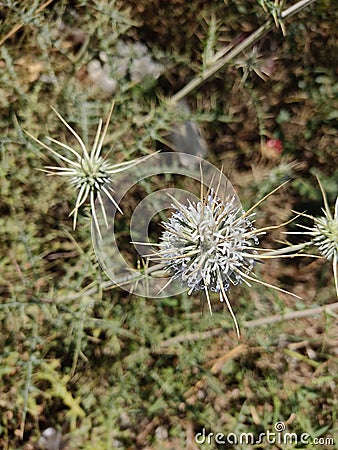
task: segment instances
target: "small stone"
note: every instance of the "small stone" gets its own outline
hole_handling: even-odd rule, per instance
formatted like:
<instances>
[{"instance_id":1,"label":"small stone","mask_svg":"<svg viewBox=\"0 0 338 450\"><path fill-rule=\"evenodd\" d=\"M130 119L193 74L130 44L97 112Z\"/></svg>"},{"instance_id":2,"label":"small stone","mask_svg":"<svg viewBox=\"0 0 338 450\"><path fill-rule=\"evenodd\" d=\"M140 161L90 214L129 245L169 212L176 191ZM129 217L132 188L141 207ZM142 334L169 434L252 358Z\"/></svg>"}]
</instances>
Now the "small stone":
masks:
<instances>
[{"instance_id":1,"label":"small stone","mask_svg":"<svg viewBox=\"0 0 338 450\"><path fill-rule=\"evenodd\" d=\"M60 448L62 436L61 432L57 431L57 430L51 427L49 427L43 431L41 437L39 441L39 445L46 450L59 450Z\"/></svg>"},{"instance_id":2,"label":"small stone","mask_svg":"<svg viewBox=\"0 0 338 450\"><path fill-rule=\"evenodd\" d=\"M155 431L155 435L157 439L157 440L164 441L168 439L168 429L166 427L162 426L158 426Z\"/></svg>"},{"instance_id":3,"label":"small stone","mask_svg":"<svg viewBox=\"0 0 338 450\"><path fill-rule=\"evenodd\" d=\"M92 61L88 63L87 69L88 75L90 79L94 84L96 86L106 93L110 94L116 91L117 83L114 79L110 78L104 69L101 65L100 61L96 60L92 60Z\"/></svg>"}]
</instances>

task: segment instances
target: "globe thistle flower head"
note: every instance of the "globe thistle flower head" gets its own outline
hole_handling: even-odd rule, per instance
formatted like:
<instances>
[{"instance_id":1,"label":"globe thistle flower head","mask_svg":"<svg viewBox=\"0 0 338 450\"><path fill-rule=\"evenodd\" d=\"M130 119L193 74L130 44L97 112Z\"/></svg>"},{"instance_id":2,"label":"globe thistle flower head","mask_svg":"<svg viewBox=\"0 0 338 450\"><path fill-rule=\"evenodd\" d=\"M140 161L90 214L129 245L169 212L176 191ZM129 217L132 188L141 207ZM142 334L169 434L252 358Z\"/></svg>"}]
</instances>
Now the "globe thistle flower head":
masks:
<instances>
[{"instance_id":1,"label":"globe thistle flower head","mask_svg":"<svg viewBox=\"0 0 338 450\"><path fill-rule=\"evenodd\" d=\"M231 286L235 286L246 280L255 265L256 246L260 243L253 227L253 222L243 211L234 196L223 202L213 190L204 199L196 203L190 201L185 206L173 198L175 210L168 222L163 222L164 230L160 242L160 254L166 269L173 273L173 278L179 280L187 285L189 289L189 294L202 290L206 293L210 312L212 314L209 291L217 292L221 302L225 301L234 320L237 332L239 334L237 322L227 297L227 292Z\"/></svg>"},{"instance_id":2,"label":"globe thistle flower head","mask_svg":"<svg viewBox=\"0 0 338 450\"><path fill-rule=\"evenodd\" d=\"M252 257L253 245L258 245L258 237L251 233L254 229L251 221L243 215L243 211L236 205L234 197L224 204L212 191L204 203L200 202L196 203L188 202L188 206L183 205L176 200L174 205L176 209L169 221L163 223L165 231L162 235L161 242L162 257L167 261L167 265L175 274L175 278L179 278L189 286L191 293L202 289L206 287L216 292L221 292L221 284L226 292L231 285L238 285L243 279L242 274L250 273L254 265Z\"/></svg>"},{"instance_id":3,"label":"globe thistle flower head","mask_svg":"<svg viewBox=\"0 0 338 450\"><path fill-rule=\"evenodd\" d=\"M258 229L254 228L254 209L288 182L284 182L266 195L245 212L236 196L225 196L224 200L218 196L218 187L215 192L212 188L204 198L201 191L200 201L196 202L188 201L185 205L172 197L174 211L168 221L163 223L164 230L157 245L159 249L153 256L160 262L162 267L172 275L167 284L175 278L188 287L188 294L204 290L207 299L210 312L212 314L210 294L214 292L218 293L220 301L225 303L233 320L238 337L240 336L239 327L228 297L228 292L231 288L243 282L249 286L254 282L300 299L297 295L259 279L254 275L253 270L256 263L275 258L288 257L288 249L275 250L265 249L259 246L259 236L263 235L268 231L282 227L295 220L295 217L278 225L266 226Z\"/></svg>"},{"instance_id":4,"label":"globe thistle flower head","mask_svg":"<svg viewBox=\"0 0 338 450\"><path fill-rule=\"evenodd\" d=\"M329 260L337 259L338 253L338 196L335 205L335 211L334 216L332 216L329 209L323 209L324 215L325 216L313 218L314 222L314 226L310 234L313 236L313 244L317 247L319 251L323 256Z\"/></svg>"},{"instance_id":5,"label":"globe thistle flower head","mask_svg":"<svg viewBox=\"0 0 338 450\"><path fill-rule=\"evenodd\" d=\"M338 196L335 202L334 214L332 215L328 202L326 194L318 177L317 178L323 198L324 206L322 210L324 215L320 217L314 217L303 213L303 215L313 220L313 227L300 226L308 231L300 233L302 234L307 234L312 240L303 244L303 246L315 246L323 257L332 262L333 273L337 298L338 296Z\"/></svg>"},{"instance_id":6,"label":"globe thistle flower head","mask_svg":"<svg viewBox=\"0 0 338 450\"><path fill-rule=\"evenodd\" d=\"M112 105L105 125L102 131L103 122L100 119L93 145L90 150L87 149L82 139L76 132L54 108L52 108L55 113L60 120L72 134L81 148L78 150L70 146L55 139L47 137L49 141L67 151L68 156L58 152L30 134L26 131L30 137L53 155L60 162L60 166L46 166L45 171L51 175L59 175L68 177L70 184L77 190L77 197L74 209L69 214L74 216L73 223L73 228L76 228L78 213L81 206L89 199L91 213L99 235L101 236L99 225L95 209L96 198L100 205L102 213L106 225L108 228L107 218L102 197L104 193L121 213L123 213L113 197L113 190L110 185L114 174L132 167L144 158L140 158L130 162L124 162L115 164L111 164L101 153L114 105Z\"/></svg>"}]
</instances>

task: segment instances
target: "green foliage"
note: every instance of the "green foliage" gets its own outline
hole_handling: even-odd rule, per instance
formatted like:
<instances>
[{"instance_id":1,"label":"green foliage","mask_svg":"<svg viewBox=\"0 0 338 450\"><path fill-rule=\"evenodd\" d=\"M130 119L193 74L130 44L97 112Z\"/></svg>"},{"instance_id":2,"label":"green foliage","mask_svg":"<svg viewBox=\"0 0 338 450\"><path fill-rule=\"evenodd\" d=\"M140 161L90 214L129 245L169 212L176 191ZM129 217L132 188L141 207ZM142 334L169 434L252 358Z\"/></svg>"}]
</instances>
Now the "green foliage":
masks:
<instances>
[{"instance_id":1,"label":"green foliage","mask_svg":"<svg viewBox=\"0 0 338 450\"><path fill-rule=\"evenodd\" d=\"M24 2L4 1L1 10L0 95L3 108L0 114L0 234L0 447L8 450L36 448L42 431L49 426L62 430L67 449L166 448L192 448L193 435L204 427L211 432L259 432L273 428L275 421L287 421L289 430L320 436L333 436L337 419L337 323L330 317L285 322L268 328L242 328L242 343L238 344L227 312L214 296L214 316L209 316L205 299L184 294L171 299L142 299L117 289L106 289L107 281L95 259L90 236L90 223L86 207L80 210L79 227L73 232L70 217L76 195L59 177L47 177L40 169L55 162L23 133L24 128L43 141L47 135L73 146L75 140L55 117L49 106L55 106L87 144L92 142L99 118L106 116L114 96L115 110L103 151L116 163L160 149L174 123L192 118L200 124L209 147L208 158L228 175L248 205L285 180L292 179L288 190L268 200L257 220L262 226L288 214L295 204L321 202L321 194L309 175L319 174L331 204L337 193L336 149L333 144L336 86L331 60L333 54L332 15L328 2L318 2L287 23L285 39L277 29L259 43L259 68L269 66L272 75L264 81L240 58L245 79L233 63L188 96L191 116L169 107L166 99L196 75L205 73L224 43L237 44L277 9L276 2L173 1L163 7L161 0L93 1ZM154 57L167 66L159 78L134 82L123 76L115 92L108 94L88 77L88 63L97 58L102 64L115 53L119 39L127 42L142 39ZM274 262L257 268L257 273L302 295L298 309L333 302L334 292L330 271L321 260L309 264L302 260L297 263ZM254 289L244 286L230 294L241 325L250 320L286 312L295 308L294 300L259 286ZM285 150L281 156L262 153L262 145L268 137L281 139ZM141 186L147 192L163 184L163 179L154 179ZM128 217L124 217L118 232L127 235ZM161 441L158 427L164 427L169 437Z\"/></svg>"}]
</instances>

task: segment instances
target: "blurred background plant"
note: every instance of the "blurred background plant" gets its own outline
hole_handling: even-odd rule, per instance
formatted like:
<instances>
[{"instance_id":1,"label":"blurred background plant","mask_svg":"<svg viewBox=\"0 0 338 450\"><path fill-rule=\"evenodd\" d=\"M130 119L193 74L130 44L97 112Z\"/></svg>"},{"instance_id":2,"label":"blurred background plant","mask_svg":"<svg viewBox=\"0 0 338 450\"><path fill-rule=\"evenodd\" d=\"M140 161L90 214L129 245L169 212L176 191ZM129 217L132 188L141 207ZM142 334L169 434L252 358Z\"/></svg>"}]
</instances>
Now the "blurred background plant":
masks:
<instances>
[{"instance_id":1,"label":"blurred background plant","mask_svg":"<svg viewBox=\"0 0 338 450\"><path fill-rule=\"evenodd\" d=\"M319 175L331 206L337 197L336 94L334 15L333 1L315 2L281 25L277 2L150 0L16 2L8 0L1 2L0 77L1 114L0 219L1 240L0 303L0 446L6 449L36 449L42 432L50 427L62 434L66 449L165 448L198 448L193 436L204 427L213 432L259 432L272 428L275 421L284 420L292 432L309 432L313 437L332 436L337 432L337 320L333 310L314 316L279 322L267 328L247 327L239 345L226 310L216 303L212 319L200 298L181 296L156 300L134 297L120 290L106 290L107 280L95 261L90 236L90 222L87 207L79 209L79 225L74 233L69 217L76 196L58 177L48 178L38 170L54 161L21 131L25 129L42 141L46 135L74 146L74 137L56 119L50 107L54 106L87 143L92 143L99 119L107 116L113 98L116 105L103 150L117 164L165 147L166 138L181 122L198 124L207 145L207 158L226 173L238 191L245 208L286 179L290 179L289 187L270 198L257 219L257 226L273 225L289 219L291 209L321 216L322 197L313 175ZM259 276L298 294L303 300L296 300L259 286L253 290L243 286L234 301L240 325L263 317L333 303L336 294L330 266L321 260L300 259L286 263L275 261L259 267ZM170 106L169 98L211 67L217 56L223 57L260 27L276 17L278 26L233 60L185 97L188 107L181 111ZM128 216L143 195L166 182L175 183L176 179L156 177L138 188L116 231L128 239Z\"/></svg>"}]
</instances>

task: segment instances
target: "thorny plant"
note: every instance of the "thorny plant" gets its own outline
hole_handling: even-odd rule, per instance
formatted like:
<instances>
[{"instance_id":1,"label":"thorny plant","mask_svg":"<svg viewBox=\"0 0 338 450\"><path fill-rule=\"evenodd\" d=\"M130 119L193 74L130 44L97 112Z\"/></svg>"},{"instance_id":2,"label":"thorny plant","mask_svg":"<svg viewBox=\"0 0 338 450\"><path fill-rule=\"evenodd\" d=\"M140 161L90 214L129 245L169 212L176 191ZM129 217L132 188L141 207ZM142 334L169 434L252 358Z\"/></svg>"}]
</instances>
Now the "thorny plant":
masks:
<instances>
[{"instance_id":1,"label":"thorny plant","mask_svg":"<svg viewBox=\"0 0 338 450\"><path fill-rule=\"evenodd\" d=\"M41 141L26 131L26 134L39 144L50 152L62 164L59 166L47 166L43 170L51 175L58 175L70 177L70 183L78 192L74 209L69 214L74 216L73 223L73 228L76 228L78 212L81 206L89 199L90 207L92 216L99 235L101 236L99 225L95 209L95 201L98 200L106 226L108 227L108 223L102 195L105 194L118 210L122 213L122 211L112 196L114 192L110 184L114 174L128 169L134 166L149 156L136 159L132 161L112 164L107 161L107 156L103 157L101 153L107 131L113 110L114 104L112 105L102 132L103 121L100 119L92 149L88 150L80 136L76 132L56 110L52 108L56 115L72 134L78 142L81 150L79 151L70 146L55 139L47 137L49 141L68 151L76 158L73 160L63 155Z\"/></svg>"},{"instance_id":2,"label":"thorny plant","mask_svg":"<svg viewBox=\"0 0 338 450\"><path fill-rule=\"evenodd\" d=\"M270 14L273 18L276 28L280 27L284 36L285 36L286 32L285 26L282 19L281 15L283 6L284 6L285 1L283 0L274 0L274 3L270 0L258 0L258 2L265 12Z\"/></svg>"},{"instance_id":3,"label":"thorny plant","mask_svg":"<svg viewBox=\"0 0 338 450\"><path fill-rule=\"evenodd\" d=\"M89 199L91 213L100 237L101 235L95 209L96 198L100 205L106 226L108 227L106 213L102 197L104 193L121 213L122 212L112 196L113 190L110 185L113 174L126 170L140 162L143 158L132 161L114 164L110 163L100 155L113 110L113 103L106 122L102 132L103 123L100 119L92 149L87 149L82 139L76 132L56 110L52 108L57 116L73 135L77 141L81 150L79 151L64 143L52 138L47 138L51 142L68 151L74 156L75 160L61 154L26 131L31 138L54 155L60 162L61 166L47 166L45 171L51 175L55 174L70 177L70 183L78 192L75 206L70 214L74 216L72 228L76 228L78 213L83 204ZM214 59L209 68L195 78L168 100L167 106L175 105L205 81L216 73L225 65L236 58L240 53L244 52L268 31L273 26L268 20L264 25L237 46L227 46L222 50L216 53ZM244 78L252 69L261 77L267 74L258 62L260 57L255 46L249 55L236 61L243 66ZM314 1L315 0L301 0L293 6L282 12L283 2L275 1L273 10L278 10L278 24ZM153 112L142 118L141 123L146 123L157 111ZM264 10L268 6L263 2ZM276 16L272 15L276 22Z\"/></svg>"},{"instance_id":4,"label":"thorny plant","mask_svg":"<svg viewBox=\"0 0 338 450\"><path fill-rule=\"evenodd\" d=\"M268 67L266 67L266 62L262 58L263 55L260 53L257 46L254 46L249 53L244 53L242 58L238 58L235 62L235 67L242 69L243 73L242 80L241 78L241 83L244 84L250 72L254 72L258 76L264 81L271 75L270 71Z\"/></svg>"},{"instance_id":5,"label":"thorny plant","mask_svg":"<svg viewBox=\"0 0 338 450\"><path fill-rule=\"evenodd\" d=\"M24 336L26 335L29 340L29 329L25 327L27 326L19 325L21 322L26 324L31 322L25 318L28 316L24 316L24 312L26 309L26 307L31 308L30 298L28 302L26 299L26 291L30 295L31 290L26 288L27 285L25 283L25 295L21 295L20 302L23 303L16 302L20 306L17 310L15 306L13 317L13 323L17 324L18 328L19 326L23 327L20 333L14 331L15 329L12 331L10 336L14 336L16 339L13 343L13 347L17 350L16 352L18 355L18 361L17 366L9 367L10 371L6 367L7 373L13 374L12 380L15 380L15 384L12 385L16 387L16 390L11 389L11 392L16 392L20 386L19 382L20 378L17 377L16 373L22 374L24 370L17 370L17 368L22 366L22 359L20 354L18 342L20 342L19 337L23 335ZM34 408L36 395L41 395L41 405L40 404L40 398L39 401L39 410L42 411L43 407L46 403L42 401L50 396L48 392L43 395L42 391L39 392L34 384L34 381L31 381L31 375L38 372L39 369L38 366L34 366L33 363L36 364L36 354L32 345L31 354L28 361L27 368L27 380L24 391L25 392L24 411L29 411L32 415L34 410L38 410ZM310 233L317 233L317 243L319 251L322 251L323 256L327 255L327 258L329 254L327 251L327 247L319 245L319 241L320 243L325 245L324 241L328 239L326 243L333 242L332 239L329 239L330 235L333 236L338 234L333 233L326 235L323 230L327 229L327 224L331 223L333 227L333 222L337 224L337 202L334 216L333 220L332 215L324 213L324 217L320 218L317 220L323 219L316 224L316 220L317 219L313 218L314 222L313 228L307 230L306 234L310 235ZM229 55L226 55L222 61L221 60L219 64L216 64L209 69L211 70L206 69L206 74L203 75L203 77L198 77L197 81L189 86L189 89L187 89L183 92L180 92L176 97L176 99L186 96L190 89L195 88L209 76L209 77L218 70L222 66L227 62L234 59L236 55L233 53ZM83 202L82 200L76 202L76 206L72 212L74 216L74 227L77 222L77 218L79 210L89 197L90 202L93 197L94 199L96 195L104 193L102 189L104 185L97 184L100 188L101 186L101 190L96 190L94 182L94 188L90 188L85 196L86 189L84 188L82 195ZM65 388L64 389L66 401L70 397L72 398L68 389L72 389L72 392L76 393L76 404L81 398L81 392L84 396L86 399L88 394L88 389L83 389L81 387L83 383L71 383L67 384L67 390L66 388L66 384L62 385L60 380L60 386ZM112 410L111 405L116 406L114 402L109 398L116 399L116 386L114 385L113 387L108 384L104 390L104 396L106 400L107 404L107 411L109 412L109 417L111 416L111 412L114 408ZM15 408L20 411L22 404L21 398L22 397L18 396L18 402L14 403L11 403L11 407L14 404L13 409L8 407L8 414L4 416L2 425L4 429L4 436L8 431L5 425L7 422L6 417L14 412L13 420L8 422L8 423L12 422L13 431L16 423L15 412ZM142 368L141 372L144 373L148 370L150 370L148 365L142 361L142 355L144 355L144 349L140 346L141 351L138 352L137 356L138 357L134 356L135 364L135 371L134 369L128 372L134 373L138 373L140 372L139 368ZM40 308L39 302L36 302L34 306L37 306L35 317L39 317L39 333L41 330L41 334L36 334L36 338L40 341L39 347L42 348L44 335L46 332L45 328L40 325L40 320L45 318L45 313L42 314L41 311L45 311L44 309L42 310ZM117 168L117 166L112 166L107 160L102 157L100 153L101 149L96 148L98 149L94 152L94 148L86 152L90 157L91 153L96 153L96 159L102 158L100 169L102 170L103 167L105 167L104 173L107 177L114 176L109 173L109 167ZM87 402L87 406L86 410L88 413L89 420L91 420L93 416L95 420L101 420L101 417L105 417L105 412L101 408L97 408L99 402L92 402L95 406L95 410L94 413L90 406L90 402ZM78 287L80 283L79 279L80 278L76 277L76 283L73 283L73 289L71 285L67 286L67 292L66 296L69 298L77 295L77 299L83 297L83 291L79 292ZM80 150L73 153L71 149L67 149L67 147L63 147L63 150L74 157L74 162L72 156L70 159L72 163L81 161L82 159L85 160L85 154L81 148L81 144L78 139L77 139L80 144ZM105 311L106 316L104 317L108 317L107 322L109 321L109 329L112 329L115 324L116 311L114 311L114 316L109 314L110 311L108 306L107 308L107 301L102 309ZM140 403L137 403L138 399L136 395L136 401L134 394L134 390L130 389L129 379L127 383L122 383L123 385L120 390L125 389L126 392L131 391L130 404L135 405L135 401L137 406ZM336 290L337 288L337 247L333 252L333 267L336 283ZM73 169L74 173L80 173L79 169L79 166L75 166L71 165L60 157L58 157L58 161L66 167ZM71 182L73 187L77 189L78 195L78 201L81 187L82 189L82 185L77 185L76 183L72 184L72 179L77 175L66 172L64 175L69 177L70 182ZM78 426L78 432L84 436L83 439L89 438L84 432L86 425L85 421L83 426L80 420L77 420L76 423ZM30 22L26 20L27 21L23 21L8 34L2 39L0 44L11 35L13 35L19 27L25 26ZM53 302L53 308L57 308L59 320L64 321L67 315L62 314L62 306L59 310L59 306ZM13 304L8 305L4 305L5 316L6 322L10 323L8 319L10 316L9 312L13 306ZM60 173L62 167L58 167L51 169L50 167L47 172ZM107 435L111 436L111 427L112 421L107 421ZM36 10L36 14L43 8L45 8L48 4L52 2L46 1L42 6ZM98 322L95 322L95 327L92 327L97 331L101 329L104 329L102 325L98 325ZM55 423L60 419L63 410L56 416L52 418ZM47 409L45 413L41 413L41 419L43 414L43 420L48 419L48 414ZM116 342L120 342L117 340L120 339L118 333L116 338L114 335L114 342L115 349L117 347ZM97 294L97 286L91 287L93 296ZM77 314L76 309L73 317L73 313L72 316L71 322L73 325L77 317L75 314ZM142 327L144 323L148 324L137 316L137 320ZM51 366L50 362L53 363L53 359L47 359L46 362L46 367ZM262 29L262 34L272 27L272 25L269 25ZM98 396L100 391L95 391L94 388L92 394L94 398ZM64 370L59 370L55 369L55 374L58 373L61 375L64 373ZM123 359L122 362L120 370L124 370L126 366ZM11 359L15 358L15 353L11 351L9 354ZM96 371L94 375L97 375L97 371L98 367L96 365L96 360L94 357L94 363ZM147 310L142 311L141 309L137 310L134 311L139 311L144 312L145 316L150 313ZM125 332L128 324L127 325L123 324L123 328L120 333ZM303 5L311 3L311 1L306 2L304 1L297 3ZM76 443L76 439L72 446L75 446L77 449L81 444ZM141 406L143 408L140 410L145 411L144 400L143 398ZM314 234L311 238L310 243L315 243L315 238ZM177 378L177 372L174 367L173 372L175 379ZM46 373L46 369L42 366L41 370L40 368L41 373ZM154 327L154 330L152 330L153 335L158 332L158 329ZM109 345L104 348L104 351L110 351L109 349L110 345ZM62 329L58 329L57 333L62 333L65 331ZM53 324L53 329L54 331L54 322L45 321L49 324ZM84 445L91 446L90 442L87 442L82 444ZM76 302L72 302L72 308L76 307ZM97 318L89 317L93 323ZM50 152L50 147L43 144L44 148L47 148ZM62 144L58 142L55 144L62 148ZM76 385L80 390L75 391L74 386ZM93 436L94 441L97 438L94 431ZM177 329L173 328L172 334L173 333L177 332ZM48 305L42 304L43 307L47 309ZM118 355L116 358L114 357L118 362L120 358ZM111 368L108 370L112 370L116 372L116 368ZM166 377L166 382L170 387L169 381ZM147 322L150 323L149 327L153 326L153 322ZM246 220L253 222L248 216ZM88 434L92 431L88 426ZM90 372L90 368L88 364L88 375ZM70 410L69 404L65 402L69 410ZM9 433L9 439L14 436ZM198 339L201 339L201 335L202 334L198 333L199 337ZM47 333L46 336L51 336L51 333ZM45 349L48 349L48 340ZM118 415L119 409L118 412L114 411L114 414ZM68 410L67 416L71 417ZM235 49L238 55L239 49ZM187 378L184 375L183 382ZM6 395L4 401L6 406ZM256 247L252 252L257 251ZM285 19L286 17L285 15L281 18ZM87 162L91 158L87 157ZM103 166L103 163L107 164L107 166ZM165 322L170 325L170 321ZM222 327L222 333L224 333L224 329ZM166 371L166 376L170 372ZM311 397L311 406L312 402L313 396ZM38 423L37 416L35 422ZM22 428L22 433L24 430L24 425ZM127 430L122 432L127 434ZM104 443L107 443L106 439L104 439ZM36 138L36 140L40 145L41 144ZM215 206L217 203L216 198L215 200ZM101 428L100 427L96 427L96 430ZM34 21L34 27L37 22ZM88 186L88 183L83 183L87 186ZM206 203L204 199L202 204ZM94 269L92 275L94 278ZM135 381L138 381L136 377L135 375ZM320 222L323 227L319 226ZM62 341L62 344L65 345L64 341ZM215 63L219 63L218 59ZM82 347L79 345L80 351ZM315 381L316 381L316 377L313 377ZM94 445L98 443L96 440ZM11 445L15 445L13 441ZM100 25L99 29L103 28ZM55 52L50 53L55 55ZM286 315L284 320L287 320ZM4 354L5 358L6 361L6 354ZM263 397L264 402L266 397ZM249 229L246 231L248 232L251 230ZM319 239L320 235L323 237ZM87 322L85 326L89 325ZM81 344L81 337L79 341ZM130 348L134 347L132 344ZM4 371L5 376L6 375L6 371ZM62 381L63 384L67 382ZM133 411L136 410L134 406ZM89 354L86 355L90 358ZM241 213L239 210L239 216ZM335 229L331 228L331 231ZM67 333L67 337L70 335ZM104 346L104 340L102 344ZM86 388L86 382L84 387ZM158 399L162 401L162 398ZM55 386L58 387L57 383ZM256 33L256 38L258 36ZM60 153L56 152L58 155ZM131 164L130 162L126 164ZM73 312L75 310L70 310ZM244 371L243 375L246 373ZM216 377L214 381L216 382ZM118 426L116 425L116 426L118 430ZM101 429L105 427L102 426ZM92 442L90 438L88 439ZM34 2L35 5L37 2ZM140 354L141 356L141 361L140 358ZM146 358L149 360L149 357ZM97 379L97 376L94 378ZM7 428L10 428L9 425ZM34 52L31 54L35 54ZM100 135L100 131L98 134ZM42 328L40 331L40 327ZM115 335L115 331L113 334ZM28 446L31 444L27 444ZM56 155L53 156L57 157ZM109 180L108 185L109 187ZM109 401L109 408L108 406ZM218 57L221 58L221 56ZM96 180L99 181L99 179ZM216 206L213 207L216 208ZM70 291L73 290L73 292ZM109 310L109 312L106 311ZM190 365L193 366L193 364ZM194 380L191 381L194 382ZM97 444L100 445L100 443ZM60 322L55 322L56 323Z\"/></svg>"},{"instance_id":6,"label":"thorny plant","mask_svg":"<svg viewBox=\"0 0 338 450\"><path fill-rule=\"evenodd\" d=\"M159 253L164 267L189 288L189 293L201 290L205 292L211 313L210 291L218 291L220 300L225 302L234 321L238 336L239 328L226 293L230 288L244 281L248 285L254 281L282 292L286 291L257 279L252 271L257 261L282 256L298 256L298 253L290 255L291 251L282 249L276 253L258 247L259 241L258 237L270 230L282 227L294 219L277 226L265 227L257 230L253 226L253 210L265 199L274 193L278 188L265 196L245 213L232 197L222 201L216 192L210 191L204 199L202 195L198 204L191 203L184 205L173 198L175 213L164 226L165 230L162 236ZM113 109L113 104L102 132L102 120L100 120L92 148L88 151L82 139L57 111L53 108L57 116L73 135L80 146L81 152L55 139L47 138L53 143L75 156L74 161L56 151L38 139L27 133L33 139L53 154L63 164L59 166L47 166L45 170L49 174L57 174L70 177L70 182L78 192L76 203L71 213L74 217L73 226L76 227L79 208L89 199L92 217L100 237L101 236L98 220L95 210L95 202L97 198L105 222L108 228L107 217L102 197L104 193L120 212L122 212L113 197L113 190L110 184L115 173L131 168L143 158L129 162L111 164L100 155ZM268 73L262 67L257 47L253 47L250 53L245 54L245 50L270 29L272 24L268 23L234 49L228 48L226 52L215 55L215 60L202 76L191 81L180 91L169 99L168 104L174 104L236 57L242 51L244 58L235 60L235 64L243 68L245 79L251 70L264 79ZM332 217L327 213L325 223L316 218L316 230L310 230L316 244L325 256L333 258L335 281L337 278L337 252L329 251L331 231L322 239L324 226L332 222ZM271 13L276 25L281 25L282 21L313 1L303 0L282 13L283 2L262 2L263 8Z\"/></svg>"},{"instance_id":7,"label":"thorny plant","mask_svg":"<svg viewBox=\"0 0 338 450\"><path fill-rule=\"evenodd\" d=\"M314 222L312 227L299 224L296 224L307 231L301 232L289 232L289 234L300 234L305 236L309 236L311 240L299 245L293 246L290 247L290 251L295 250L300 250L304 248L314 248L325 258L332 263L333 273L337 298L338 296L338 197L336 197L334 210L334 214L332 215L328 202L327 197L319 178L317 178L322 195L323 198L324 208L322 208L323 216L317 217L303 213L301 215L308 218Z\"/></svg>"},{"instance_id":8,"label":"thorny plant","mask_svg":"<svg viewBox=\"0 0 338 450\"><path fill-rule=\"evenodd\" d=\"M275 192L279 187L267 195L245 213L232 197L222 201L216 192L210 191L204 199L202 195L198 204L189 203L187 207L173 198L175 213L164 226L165 230L162 236L160 255L165 268L171 271L174 277L187 284L190 293L204 289L208 302L210 312L212 312L209 291L219 292L221 302L225 301L234 321L239 336L239 328L226 293L231 285L235 286L243 281L248 284L254 281L282 292L288 292L257 279L252 271L257 261L280 256L297 256L293 254L285 255L283 249L279 250L278 254L258 247L259 241L258 237L269 230L281 227L294 219L280 225L262 228L257 230L253 227L253 210L266 198ZM59 113L53 108L56 115L72 134L80 146L80 151L53 138L48 139L74 156L75 160L63 155L30 134L26 133L61 162L61 166L46 166L45 172L70 177L70 183L77 191L77 200L71 213L74 217L73 226L76 227L79 209L89 199L92 218L99 235L101 236L98 220L95 209L95 201L98 200L106 226L109 226L102 196L104 193L121 213L121 209L114 199L111 184L113 175L136 165L142 158L133 161L114 164L109 163L101 154L104 141L113 110L113 104L102 132L103 121L100 120L92 148L88 150L81 138ZM245 79L250 71L255 71L263 80L268 73L262 67L257 47L253 47L250 53L245 54L245 50L270 29L271 23L267 24L226 55L227 52L215 55L215 60L201 77L189 83L168 101L173 104L186 95L243 51L244 58L235 60L236 65L243 68ZM333 258L334 274L337 286L337 251L331 249L330 240L335 231L330 230L328 234L322 231L335 222L327 209L325 220L314 219L316 228L308 231L314 237L313 242L326 257ZM262 2L263 8L271 13L276 25L311 2L311 0L303 0L282 13L283 2Z\"/></svg>"},{"instance_id":9,"label":"thorny plant","mask_svg":"<svg viewBox=\"0 0 338 450\"><path fill-rule=\"evenodd\" d=\"M163 222L164 230L161 236L158 251L153 255L172 276L169 282L176 279L189 288L188 294L198 291L204 291L207 299L210 312L212 314L210 292L218 292L220 302L225 302L234 322L237 334L240 337L239 327L227 295L230 286L235 286L243 282L250 286L253 281L265 286L298 297L294 294L258 279L253 272L254 265L263 260L282 256L283 251L279 250L277 256L273 251L259 247L259 236L263 235L268 231L282 227L295 220L297 216L286 222L279 225L255 229L253 225L254 210L266 199L278 190L285 183L268 194L246 211L242 210L241 206L234 196L222 200L218 195L217 191L210 190L204 198L202 187L200 201L195 203L189 201L186 206L172 197L174 212L167 222ZM297 253L290 256L301 256Z\"/></svg>"},{"instance_id":10,"label":"thorny plant","mask_svg":"<svg viewBox=\"0 0 338 450\"><path fill-rule=\"evenodd\" d=\"M218 72L227 64L236 60L239 55L244 52L253 45L269 31L272 29L273 25L278 26L282 29L283 34L285 34L285 28L284 21L288 18L297 13L307 6L314 2L316 0L301 0L290 7L282 11L283 1L275 0L274 4L269 1L262 0L262 7L266 12L270 12L272 19L267 19L265 23L243 41L236 45L231 43L220 50L215 54L209 67L195 77L181 89L169 99L168 104L174 105L187 96L192 91L203 84L207 80ZM261 69L259 73L263 73ZM258 57L254 55L256 59Z\"/></svg>"}]
</instances>

